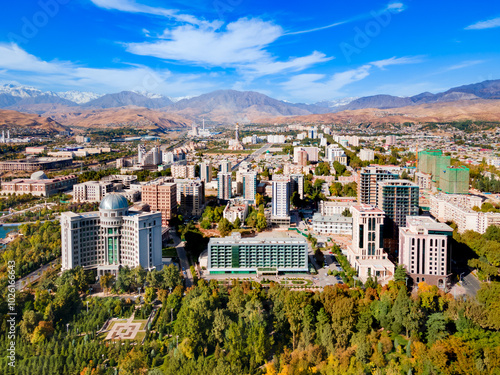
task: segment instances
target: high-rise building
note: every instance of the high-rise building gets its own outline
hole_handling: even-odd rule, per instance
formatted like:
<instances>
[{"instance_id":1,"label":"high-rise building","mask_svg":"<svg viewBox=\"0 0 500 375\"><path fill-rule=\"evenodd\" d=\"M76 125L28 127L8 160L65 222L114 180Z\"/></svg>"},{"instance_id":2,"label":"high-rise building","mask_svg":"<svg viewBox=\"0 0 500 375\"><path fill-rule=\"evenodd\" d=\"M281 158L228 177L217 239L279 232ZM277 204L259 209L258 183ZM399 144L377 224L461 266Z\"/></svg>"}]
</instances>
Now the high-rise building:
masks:
<instances>
[{"instance_id":1,"label":"high-rise building","mask_svg":"<svg viewBox=\"0 0 500 375\"><path fill-rule=\"evenodd\" d=\"M448 167L440 171L439 186L439 190L447 194L469 194L469 169L465 167Z\"/></svg>"},{"instance_id":2,"label":"high-rise building","mask_svg":"<svg viewBox=\"0 0 500 375\"><path fill-rule=\"evenodd\" d=\"M357 199L360 204L368 204L373 206L377 206L377 202L378 188L377 183L381 181L388 180L394 180L398 178L398 176L387 171L383 169L378 166L370 166L362 169L360 173L360 177L358 185L358 195Z\"/></svg>"},{"instance_id":3,"label":"high-rise building","mask_svg":"<svg viewBox=\"0 0 500 375\"><path fill-rule=\"evenodd\" d=\"M162 226L168 227L170 222L177 214L177 195L176 184L172 182L165 182L161 180L156 180L142 186L142 202L148 204L152 212L159 211L161 212Z\"/></svg>"},{"instance_id":4,"label":"high-rise building","mask_svg":"<svg viewBox=\"0 0 500 375\"><path fill-rule=\"evenodd\" d=\"M221 172L219 172L217 177L218 181L218 199L222 201L226 201L232 198L232 180L231 173Z\"/></svg>"},{"instance_id":5,"label":"high-rise building","mask_svg":"<svg viewBox=\"0 0 500 375\"><path fill-rule=\"evenodd\" d=\"M378 194L376 206L383 210L387 218L391 220L397 227L402 227L406 225L406 216L417 216L419 212L419 186L410 181L406 180L386 180L378 182Z\"/></svg>"},{"instance_id":6,"label":"high-rise building","mask_svg":"<svg viewBox=\"0 0 500 375\"><path fill-rule=\"evenodd\" d=\"M227 160L222 160L220 164L220 172L225 173L231 173L231 162Z\"/></svg>"},{"instance_id":7,"label":"high-rise building","mask_svg":"<svg viewBox=\"0 0 500 375\"><path fill-rule=\"evenodd\" d=\"M272 181L272 207L271 222L275 224L285 225L290 223L290 180L288 177L287 179L275 180Z\"/></svg>"},{"instance_id":8,"label":"high-rise building","mask_svg":"<svg viewBox=\"0 0 500 375\"><path fill-rule=\"evenodd\" d=\"M383 233L384 213L381 209L368 205L363 204L351 207L352 219L352 244L348 246L348 253L347 258L353 268L355 268L361 281L365 282L370 276L377 277L378 281L384 283L393 277L395 268L393 263L388 259L387 255L383 250Z\"/></svg>"},{"instance_id":9,"label":"high-rise building","mask_svg":"<svg viewBox=\"0 0 500 375\"><path fill-rule=\"evenodd\" d=\"M306 151L304 150L299 150L295 153L294 151L296 158L296 163L300 166L306 166L308 161L308 155Z\"/></svg>"},{"instance_id":10,"label":"high-rise building","mask_svg":"<svg viewBox=\"0 0 500 375\"><path fill-rule=\"evenodd\" d=\"M173 181L177 184L176 185L178 210L184 215L197 216L201 215L203 211L205 203L205 193L204 182L198 179L194 180L188 179L177 179Z\"/></svg>"},{"instance_id":11,"label":"high-rise building","mask_svg":"<svg viewBox=\"0 0 500 375\"><path fill-rule=\"evenodd\" d=\"M307 160L311 162L318 162L319 148L314 146L305 147L301 146L299 147L295 147L294 150L294 162L296 163L300 162L298 160L299 151L305 151L307 154Z\"/></svg>"},{"instance_id":12,"label":"high-rise building","mask_svg":"<svg viewBox=\"0 0 500 375\"><path fill-rule=\"evenodd\" d=\"M154 166L158 165L162 163L162 153L159 147L155 146L149 151L144 154L143 155L141 159L141 164L144 166Z\"/></svg>"},{"instance_id":13,"label":"high-rise building","mask_svg":"<svg viewBox=\"0 0 500 375\"><path fill-rule=\"evenodd\" d=\"M440 177L440 171L446 169L446 167L450 166L451 158L450 156L445 156L442 154L442 150L426 150L418 153L418 172L431 173L433 181L439 183Z\"/></svg>"},{"instance_id":14,"label":"high-rise building","mask_svg":"<svg viewBox=\"0 0 500 375\"><path fill-rule=\"evenodd\" d=\"M62 270L68 270L81 265L85 269L96 269L99 277L108 272L117 275L120 268L125 266L132 267L142 266L145 270L162 269L162 250L161 217L160 213L149 213L129 210L128 203L123 196L112 193L103 198L99 207L99 212L93 212L81 214L70 212L62 212L61 219Z\"/></svg>"},{"instance_id":15,"label":"high-rise building","mask_svg":"<svg viewBox=\"0 0 500 375\"><path fill-rule=\"evenodd\" d=\"M290 196L295 192L297 192L300 198L300 199L304 199L304 176L301 172L296 174L291 174L289 175L290 179L290 185L291 189Z\"/></svg>"},{"instance_id":16,"label":"high-rise building","mask_svg":"<svg viewBox=\"0 0 500 375\"><path fill-rule=\"evenodd\" d=\"M200 177L202 181L206 184L212 181L212 164L209 162L202 162L200 165Z\"/></svg>"},{"instance_id":17,"label":"high-rise building","mask_svg":"<svg viewBox=\"0 0 500 375\"><path fill-rule=\"evenodd\" d=\"M138 144L138 163L141 164L142 164L144 155L146 154L146 147L144 145L140 144L139 146Z\"/></svg>"},{"instance_id":18,"label":"high-rise building","mask_svg":"<svg viewBox=\"0 0 500 375\"><path fill-rule=\"evenodd\" d=\"M255 172L246 172L242 174L243 181L242 182L243 189L242 196L243 194L243 199L250 204L255 204L255 200L257 185L257 173Z\"/></svg>"},{"instance_id":19,"label":"high-rise building","mask_svg":"<svg viewBox=\"0 0 500 375\"><path fill-rule=\"evenodd\" d=\"M399 229L399 263L404 265L414 283L424 282L443 288L447 286L451 272L451 251L449 239L453 236L453 229L444 223L438 223L429 217L417 216L407 217L407 226Z\"/></svg>"},{"instance_id":20,"label":"high-rise building","mask_svg":"<svg viewBox=\"0 0 500 375\"><path fill-rule=\"evenodd\" d=\"M405 226L407 216L417 216L419 212L419 186L410 181L406 180L386 180L377 182L378 188L377 207L384 211L385 215L384 226L384 247L392 254L397 254L398 248L399 232L399 228Z\"/></svg>"}]
</instances>

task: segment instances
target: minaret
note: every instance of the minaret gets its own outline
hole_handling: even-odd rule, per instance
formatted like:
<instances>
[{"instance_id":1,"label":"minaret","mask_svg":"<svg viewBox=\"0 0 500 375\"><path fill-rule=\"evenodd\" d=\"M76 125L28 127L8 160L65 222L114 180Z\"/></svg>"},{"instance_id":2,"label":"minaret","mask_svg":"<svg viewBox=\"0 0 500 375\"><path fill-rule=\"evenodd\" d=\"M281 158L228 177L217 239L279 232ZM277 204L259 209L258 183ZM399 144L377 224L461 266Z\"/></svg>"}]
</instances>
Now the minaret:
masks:
<instances>
[{"instance_id":1,"label":"minaret","mask_svg":"<svg viewBox=\"0 0 500 375\"><path fill-rule=\"evenodd\" d=\"M236 123L235 132L235 138L236 142L239 142L239 125L240 124Z\"/></svg>"}]
</instances>

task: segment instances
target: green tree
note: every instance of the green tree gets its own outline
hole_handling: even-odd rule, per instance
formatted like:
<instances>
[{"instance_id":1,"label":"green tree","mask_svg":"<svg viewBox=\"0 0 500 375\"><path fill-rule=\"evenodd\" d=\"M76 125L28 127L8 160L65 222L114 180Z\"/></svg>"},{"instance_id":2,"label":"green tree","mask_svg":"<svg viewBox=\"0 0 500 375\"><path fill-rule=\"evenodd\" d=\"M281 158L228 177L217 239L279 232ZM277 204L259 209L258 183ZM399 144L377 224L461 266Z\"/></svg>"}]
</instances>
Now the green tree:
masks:
<instances>
[{"instance_id":1,"label":"green tree","mask_svg":"<svg viewBox=\"0 0 500 375\"><path fill-rule=\"evenodd\" d=\"M258 213L257 216L256 229L260 232L267 228L267 220L264 214L260 213Z\"/></svg>"},{"instance_id":2,"label":"green tree","mask_svg":"<svg viewBox=\"0 0 500 375\"><path fill-rule=\"evenodd\" d=\"M157 294L155 288L151 287L147 287L145 291L145 295L144 298L146 302L146 303L150 304L151 303L157 298Z\"/></svg>"},{"instance_id":3,"label":"green tree","mask_svg":"<svg viewBox=\"0 0 500 375\"><path fill-rule=\"evenodd\" d=\"M218 229L221 236L221 237L225 237L229 235L233 229L231 224L226 218L222 218L219 222L218 225Z\"/></svg>"}]
</instances>

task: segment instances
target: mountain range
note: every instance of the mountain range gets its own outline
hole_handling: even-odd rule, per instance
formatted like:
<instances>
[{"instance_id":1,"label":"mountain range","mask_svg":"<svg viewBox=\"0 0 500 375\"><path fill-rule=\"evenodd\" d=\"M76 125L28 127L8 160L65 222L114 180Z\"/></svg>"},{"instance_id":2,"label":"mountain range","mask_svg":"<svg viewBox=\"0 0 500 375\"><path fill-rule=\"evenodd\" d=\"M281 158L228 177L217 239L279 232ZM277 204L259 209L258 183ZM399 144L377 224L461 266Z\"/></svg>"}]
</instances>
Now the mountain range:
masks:
<instances>
[{"instance_id":1,"label":"mountain range","mask_svg":"<svg viewBox=\"0 0 500 375\"><path fill-rule=\"evenodd\" d=\"M500 80L491 80L457 87L436 94L426 92L410 97L402 97L390 95L378 95L355 98L347 98L331 101L327 100L311 104L290 102L274 99L258 92L229 90L220 90L196 96L175 99L160 95L142 92L126 91L101 95L91 92L69 91L64 92L42 91L32 87L7 84L0 87L0 108L38 114L52 118L64 125L78 126L79 119L89 127L93 118L100 125L123 125L122 120L132 122L137 117L146 116L144 123L163 123L159 127L185 127L188 122L205 119L213 123L249 122L264 118L316 115L366 109L390 109L417 106L436 103L458 103L462 106L475 101L500 99ZM119 114L118 118L113 120L113 115ZM133 116L134 111L141 116Z\"/></svg>"}]
</instances>

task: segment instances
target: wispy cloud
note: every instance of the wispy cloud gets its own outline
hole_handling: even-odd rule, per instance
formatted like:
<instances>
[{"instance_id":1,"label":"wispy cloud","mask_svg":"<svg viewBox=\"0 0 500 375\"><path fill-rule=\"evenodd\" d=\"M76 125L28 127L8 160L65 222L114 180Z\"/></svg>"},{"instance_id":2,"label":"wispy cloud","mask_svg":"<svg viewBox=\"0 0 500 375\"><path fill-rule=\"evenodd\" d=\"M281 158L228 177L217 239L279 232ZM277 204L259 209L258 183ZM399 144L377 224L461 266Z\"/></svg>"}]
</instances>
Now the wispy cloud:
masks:
<instances>
[{"instance_id":1,"label":"wispy cloud","mask_svg":"<svg viewBox=\"0 0 500 375\"><path fill-rule=\"evenodd\" d=\"M374 68L385 70L385 67L393 65L417 63L422 61L421 56L408 56L399 58L395 57L387 59L371 62L354 69L351 69L328 76L323 74L299 74L292 77L287 81L282 83L282 87L293 96L298 98L303 97L307 97L313 100L331 99L337 97L341 97L346 95L342 91L346 86L365 79L372 73Z\"/></svg>"},{"instance_id":2,"label":"wispy cloud","mask_svg":"<svg viewBox=\"0 0 500 375\"><path fill-rule=\"evenodd\" d=\"M204 22L193 16L180 13L178 10L154 7L149 6L138 3L132 0L89 0L98 7L109 10L115 10L124 12L148 14L170 18L183 22L194 24L200 24Z\"/></svg>"},{"instance_id":3,"label":"wispy cloud","mask_svg":"<svg viewBox=\"0 0 500 375\"><path fill-rule=\"evenodd\" d=\"M485 62L485 60L467 60L469 61L464 61L458 64L453 65L448 67L443 70L445 71L451 71L465 68L476 65L481 64Z\"/></svg>"},{"instance_id":4,"label":"wispy cloud","mask_svg":"<svg viewBox=\"0 0 500 375\"><path fill-rule=\"evenodd\" d=\"M365 19L371 18L375 16L380 16L381 14L390 12L395 14L404 11L406 8L404 4L400 2L393 2L388 4L384 8L368 13L364 13L345 20L335 22L328 25L323 26L310 29L297 31L288 32L284 35L295 35L309 33L328 29L349 23Z\"/></svg>"},{"instance_id":5,"label":"wispy cloud","mask_svg":"<svg viewBox=\"0 0 500 375\"><path fill-rule=\"evenodd\" d=\"M393 65L411 64L420 63L424 60L422 56L404 57L402 57L398 58L394 56L394 57L387 59L371 62L371 64L381 69L385 69L385 67Z\"/></svg>"},{"instance_id":6,"label":"wispy cloud","mask_svg":"<svg viewBox=\"0 0 500 375\"><path fill-rule=\"evenodd\" d=\"M54 90L78 89L88 91L95 91L106 93L127 90L150 91L176 96L198 93L215 88L209 77L195 74L178 74L174 75L167 69L153 69L143 66L137 66L122 68L92 68L65 61L45 61L27 52L18 46L10 44L0 44L0 80L7 81L15 81L25 84L39 85Z\"/></svg>"},{"instance_id":7,"label":"wispy cloud","mask_svg":"<svg viewBox=\"0 0 500 375\"><path fill-rule=\"evenodd\" d=\"M480 21L466 27L465 30L479 30L500 27L500 17L496 17L498 18L495 18L483 21Z\"/></svg>"}]
</instances>

